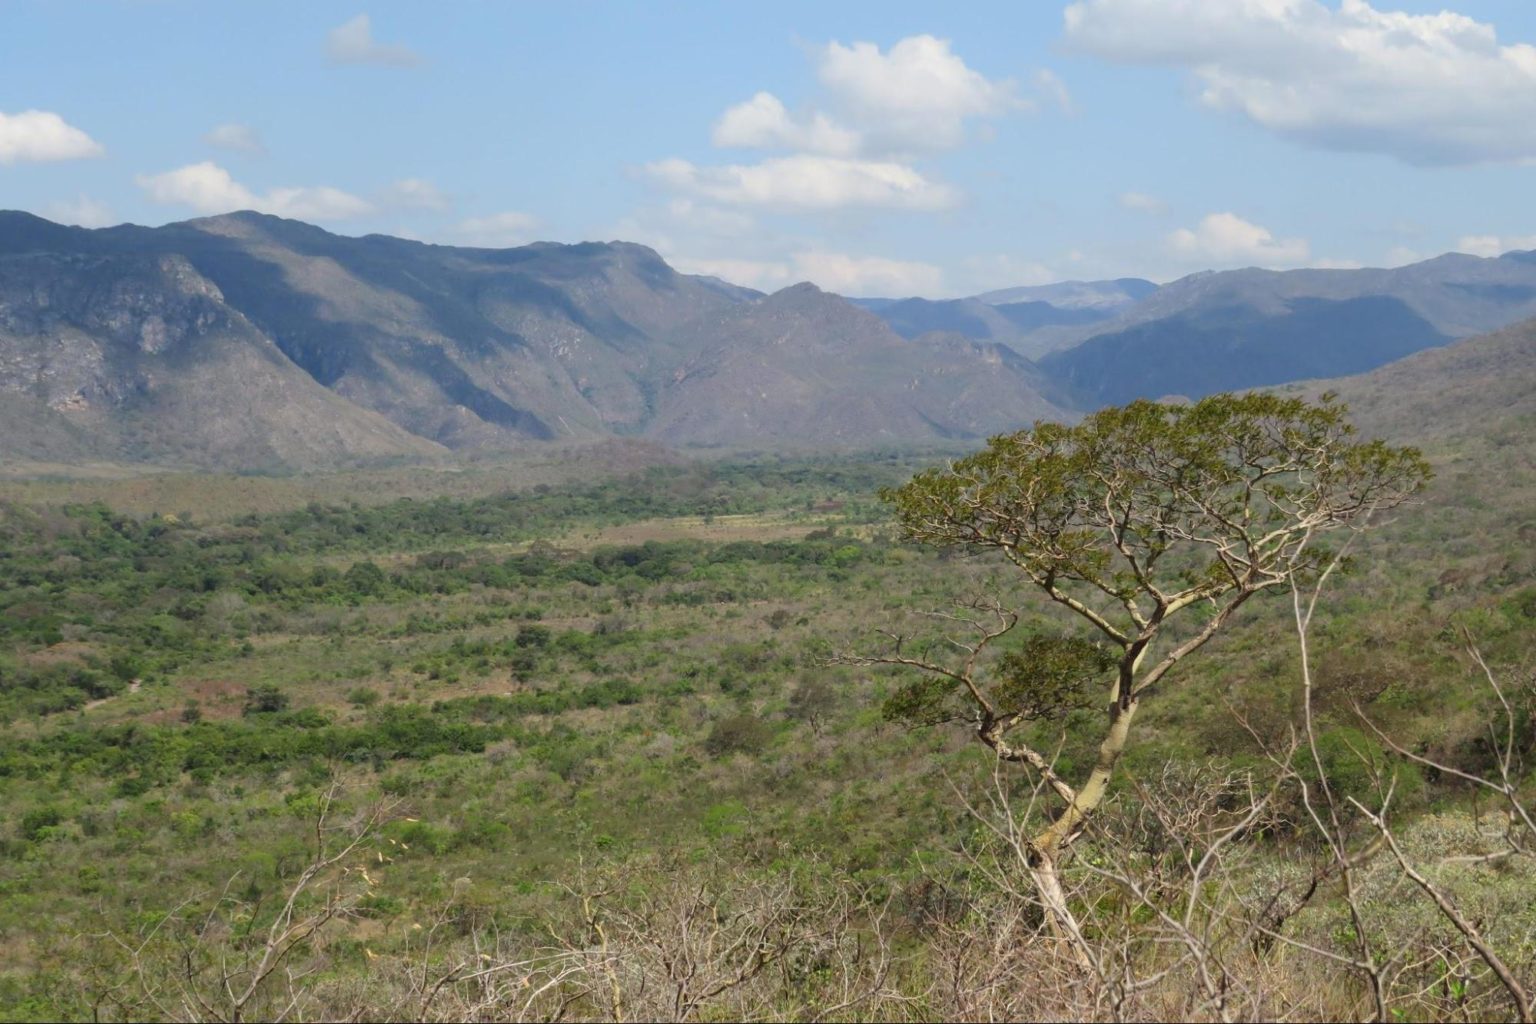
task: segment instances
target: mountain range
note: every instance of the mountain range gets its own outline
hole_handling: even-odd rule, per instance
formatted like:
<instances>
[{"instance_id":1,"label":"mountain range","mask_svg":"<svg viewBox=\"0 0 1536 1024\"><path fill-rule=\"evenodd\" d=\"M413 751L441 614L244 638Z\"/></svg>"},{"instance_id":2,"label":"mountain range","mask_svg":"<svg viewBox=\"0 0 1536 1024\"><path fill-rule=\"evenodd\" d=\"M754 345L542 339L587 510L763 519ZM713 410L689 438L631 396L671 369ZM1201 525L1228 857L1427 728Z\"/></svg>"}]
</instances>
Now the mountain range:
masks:
<instances>
[{"instance_id":1,"label":"mountain range","mask_svg":"<svg viewBox=\"0 0 1536 1024\"><path fill-rule=\"evenodd\" d=\"M1016 288L957 300L845 299L802 283L771 295L676 271L652 250L630 243L537 244L502 250L441 246L385 236L343 237L300 222L244 212L157 227L69 228L23 213L0 213L0 461L66 463L104 461L263 471L444 458L460 453L635 436L679 447L832 448L964 443L1041 418L1065 418L1127 398L1186 395L1355 373L1536 315L1536 253L1489 259L1452 255L1394 270L1244 271L1199 274L1161 287L1136 279Z\"/></svg>"}]
</instances>

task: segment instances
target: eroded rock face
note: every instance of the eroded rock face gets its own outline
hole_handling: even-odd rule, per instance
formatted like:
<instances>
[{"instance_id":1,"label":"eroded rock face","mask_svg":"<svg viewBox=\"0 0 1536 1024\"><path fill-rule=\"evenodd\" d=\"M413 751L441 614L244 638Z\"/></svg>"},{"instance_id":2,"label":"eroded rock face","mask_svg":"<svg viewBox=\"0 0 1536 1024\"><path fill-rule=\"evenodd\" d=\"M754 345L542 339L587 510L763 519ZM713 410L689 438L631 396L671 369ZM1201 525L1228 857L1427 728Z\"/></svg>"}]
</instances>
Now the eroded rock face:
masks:
<instances>
[{"instance_id":1,"label":"eroded rock face","mask_svg":"<svg viewBox=\"0 0 1536 1024\"><path fill-rule=\"evenodd\" d=\"M429 455L436 447L328 393L282 355L185 256L173 253L27 253L0 254L0 416L15 439L0 437L0 457L47 458L55 448L61 458L91 457L243 469L325 466L373 458Z\"/></svg>"},{"instance_id":2,"label":"eroded rock face","mask_svg":"<svg viewBox=\"0 0 1536 1024\"><path fill-rule=\"evenodd\" d=\"M7 341L0 353L0 390L33 395L61 412L121 404L149 387L153 369L138 357L170 354L213 333L231 330L242 318L224 304L222 293L180 256L95 256L40 254L0 258L0 336Z\"/></svg>"}]
</instances>

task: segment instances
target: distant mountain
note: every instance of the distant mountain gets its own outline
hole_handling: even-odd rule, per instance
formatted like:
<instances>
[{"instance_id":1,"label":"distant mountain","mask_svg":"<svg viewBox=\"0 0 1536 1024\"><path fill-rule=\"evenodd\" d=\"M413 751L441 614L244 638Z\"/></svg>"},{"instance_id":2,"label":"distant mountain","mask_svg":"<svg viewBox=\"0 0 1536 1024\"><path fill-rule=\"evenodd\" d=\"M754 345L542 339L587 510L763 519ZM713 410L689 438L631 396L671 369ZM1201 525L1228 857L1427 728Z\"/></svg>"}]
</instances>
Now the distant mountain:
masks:
<instances>
[{"instance_id":1,"label":"distant mountain","mask_svg":"<svg viewBox=\"0 0 1536 1024\"><path fill-rule=\"evenodd\" d=\"M1051 353L1041 360L1041 367L1095 405L1119 405L1135 399L1179 395L1195 398L1222 391L1281 384L1301 378L1327 377L1366 371L1398 358L1451 340L1397 299L1377 296L1340 300L1297 298L1283 312L1268 314L1250 306L1196 308L1090 339L1071 349Z\"/></svg>"},{"instance_id":2,"label":"distant mountain","mask_svg":"<svg viewBox=\"0 0 1536 1024\"><path fill-rule=\"evenodd\" d=\"M958 334L971 339L999 342L1032 359L1059 346L1060 328L1082 327L1103 322L1158 288L1153 283L1135 278L1098 282L1065 282L1055 285L1012 288L969 298L949 300L864 298L849 300L881 316L898 333L911 339L931 330Z\"/></svg>"},{"instance_id":3,"label":"distant mountain","mask_svg":"<svg viewBox=\"0 0 1536 1024\"><path fill-rule=\"evenodd\" d=\"M384 236L345 238L299 222L246 212L159 227L68 228L22 213L0 213L0 461L38 463L131 462L246 470L309 469L370 462L448 458L459 452L622 437L682 446L841 447L966 442L1043 417L1069 419L1087 409L1140 397L1185 396L1364 372L1417 352L1536 315L1536 255L1447 256L1395 270L1241 271L1195 275L1161 288L1135 279L1014 289L959 300L846 300L802 284L768 296L715 279L678 274L651 249L625 242L533 245L501 250L439 246Z\"/></svg>"},{"instance_id":4,"label":"distant mountain","mask_svg":"<svg viewBox=\"0 0 1536 1024\"><path fill-rule=\"evenodd\" d=\"M1166 285L1109 320L1079 328L1063 328L1062 347L1040 359L1041 369L1081 392L1090 404L1118 403L1133 398L1180 394L1193 398L1218 391L1271 385L1291 380L1357 374L1419 350L1498 328L1536 314L1536 253L1513 253L1494 260L1455 254L1396 269L1203 272Z\"/></svg>"},{"instance_id":5,"label":"distant mountain","mask_svg":"<svg viewBox=\"0 0 1536 1024\"><path fill-rule=\"evenodd\" d=\"M1023 286L992 291L975 296L977 300L992 305L1007 305L1025 302L1044 302L1061 309L1088 310L1116 312L1141 301L1159 290L1159 285L1137 277L1101 281L1069 281L1037 286Z\"/></svg>"},{"instance_id":6,"label":"distant mountain","mask_svg":"<svg viewBox=\"0 0 1536 1024\"><path fill-rule=\"evenodd\" d=\"M714 279L677 274L651 249L627 243L537 244L506 250L455 248L380 236L347 239L298 222L247 212L148 229L129 225L96 231L62 227L23 213L0 214L0 428L0 459L132 460L247 469L310 468L357 461L434 458L456 450L616 436L662 437L675 444L928 442L1017 425L1037 414L1068 414L1043 396L1044 381L1027 361L972 342L903 340L879 320L834 296L792 290L777 299ZM963 409L972 391L985 397L985 410Z\"/></svg>"}]
</instances>

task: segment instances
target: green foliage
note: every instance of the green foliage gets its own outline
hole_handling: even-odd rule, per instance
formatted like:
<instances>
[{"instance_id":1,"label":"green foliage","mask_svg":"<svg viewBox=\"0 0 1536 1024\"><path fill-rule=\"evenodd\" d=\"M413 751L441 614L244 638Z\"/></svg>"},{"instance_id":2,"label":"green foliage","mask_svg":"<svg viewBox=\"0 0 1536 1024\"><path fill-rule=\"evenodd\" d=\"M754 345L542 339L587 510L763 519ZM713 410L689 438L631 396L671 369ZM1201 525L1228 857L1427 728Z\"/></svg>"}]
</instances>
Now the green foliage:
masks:
<instances>
[{"instance_id":1,"label":"green foliage","mask_svg":"<svg viewBox=\"0 0 1536 1024\"><path fill-rule=\"evenodd\" d=\"M739 753L755 754L761 752L773 738L773 729L758 716L749 714L737 714L722 719L715 723L704 743L704 748L710 755L718 757Z\"/></svg>"},{"instance_id":2,"label":"green foliage","mask_svg":"<svg viewBox=\"0 0 1536 1024\"><path fill-rule=\"evenodd\" d=\"M1018 566L1042 585L1075 580L1127 600L1154 587L1214 594L1237 587L1249 563L1230 554L1244 549L1264 570L1283 559L1300 568L1323 564L1325 550L1303 542L1313 530L1332 529L1417 491L1431 474L1419 450L1357 440L1344 407L1326 396L1318 404L1266 394L1222 395L1185 406L1139 401L1093 414L1074 427L1050 423L990 439L985 450L945 467L923 471L901 488L883 490L908 538L943 545L983 545L1003 548ZM1154 569L1174 549L1187 555L1162 575Z\"/></svg>"},{"instance_id":3,"label":"green foliage","mask_svg":"<svg viewBox=\"0 0 1536 1024\"><path fill-rule=\"evenodd\" d=\"M1104 677L1118 659L1100 643L1072 636L1056 635L1035 635L1026 638L1019 649L1006 652L999 658L993 671L996 680L988 692L1001 713L1027 720L1059 720L1074 711L1103 705L1109 693Z\"/></svg>"},{"instance_id":4,"label":"green foliage","mask_svg":"<svg viewBox=\"0 0 1536 1024\"><path fill-rule=\"evenodd\" d=\"M361 913L327 931L321 979L340 990L368 991L366 946L386 959L411 956L414 923L442 920L444 941L479 925L516 944L547 942L552 902L601 852L643 890L663 877L636 867L647 850L667 849L682 864L722 848L742 876L856 877L903 909L901 941L920 959L940 906L950 922L980 911L961 884L927 902L916 891L974 831L951 791L988 785L991 756L965 738L883 726L880 712L903 698L889 671L826 667L827 647L884 618L945 606L956 590L983 578L964 545L941 551L902 543L867 492L908 472L899 459L835 474L783 464L766 473L721 465L619 486L580 486L490 499L413 501L366 509L324 499L313 508L211 523L149 521L93 505L33 510L0 502L0 748L0 799L15 812L0 833L0 922L9 958L0 968L0 1004L46 1018L89 1019L95 990L80 957L55 954L57 936L143 933L187 895L225 892L259 910L230 934L236 944L259 934L306 858L317 791L337 775L365 802L388 798L413 819L390 825L365 861L375 886ZM1319 678L1325 732L1353 722L1348 701L1359 694L1401 735L1458 764L1486 765L1488 707L1472 698L1457 656L1461 623L1486 633L1502 667L1532 656L1526 549L1494 528L1431 573L1424 563L1459 544L1459 520L1414 514L1361 550L1361 567L1317 626ZM1240 619L1150 714L1134 768L1139 781L1166 762L1221 757L1264 763L1222 706L1229 699L1282 741L1293 723L1286 623L1273 609ZM1061 638L1062 616L1042 602L978 666L984 693L1022 713L1064 770L1093 763L1096 721L1110 682L1092 645ZM1405 808L1452 805L1463 798L1453 779L1400 777ZM731 513L816 505L846 497L844 518L731 522ZM1351 794L1371 795L1368 779L1329 735L1329 775ZM1264 864L1310 863L1316 853L1277 833L1251 852ZM643 521L727 496L709 529ZM941 685L897 718L953 715L957 694ZM269 686L289 698L286 708L242 714L247 693ZM1459 573L1437 598L1425 595L1447 568Z\"/></svg>"},{"instance_id":5,"label":"green foliage","mask_svg":"<svg viewBox=\"0 0 1536 1024\"><path fill-rule=\"evenodd\" d=\"M248 688L243 710L244 715L269 714L284 711L288 707L290 698L280 687L268 684Z\"/></svg>"}]
</instances>

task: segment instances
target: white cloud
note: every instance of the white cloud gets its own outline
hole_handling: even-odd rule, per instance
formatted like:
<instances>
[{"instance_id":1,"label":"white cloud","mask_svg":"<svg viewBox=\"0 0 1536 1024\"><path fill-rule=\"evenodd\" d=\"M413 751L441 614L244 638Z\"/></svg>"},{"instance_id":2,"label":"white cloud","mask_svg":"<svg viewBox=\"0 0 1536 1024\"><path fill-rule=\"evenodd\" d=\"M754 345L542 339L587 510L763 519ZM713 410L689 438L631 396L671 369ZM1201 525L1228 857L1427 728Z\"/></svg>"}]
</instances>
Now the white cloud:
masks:
<instances>
[{"instance_id":1,"label":"white cloud","mask_svg":"<svg viewBox=\"0 0 1536 1024\"><path fill-rule=\"evenodd\" d=\"M1036 71L1034 81L1037 92L1053 103L1061 113L1070 114L1076 113L1076 107L1070 92L1064 81L1054 71L1043 68Z\"/></svg>"},{"instance_id":2,"label":"white cloud","mask_svg":"<svg viewBox=\"0 0 1536 1024\"><path fill-rule=\"evenodd\" d=\"M532 240L534 231L539 227L539 221L529 214L513 211L505 211L481 217L468 218L459 222L451 231L451 236L460 244L488 248L506 248L525 244Z\"/></svg>"},{"instance_id":3,"label":"white cloud","mask_svg":"<svg viewBox=\"0 0 1536 1024\"><path fill-rule=\"evenodd\" d=\"M1384 258L1384 267L1398 267L1419 262L1427 258L1426 255L1414 249L1404 246L1393 246L1386 251Z\"/></svg>"},{"instance_id":4,"label":"white cloud","mask_svg":"<svg viewBox=\"0 0 1536 1024\"><path fill-rule=\"evenodd\" d=\"M1484 257L1496 257L1511 251L1522 251L1536 249L1536 235L1512 236L1482 235L1460 237L1456 246L1457 251Z\"/></svg>"},{"instance_id":5,"label":"white cloud","mask_svg":"<svg viewBox=\"0 0 1536 1024\"><path fill-rule=\"evenodd\" d=\"M110 226L119 222L110 207L104 203L82 194L75 199L53 202L44 207L44 216L56 222L87 228L96 228Z\"/></svg>"},{"instance_id":6,"label":"white cloud","mask_svg":"<svg viewBox=\"0 0 1536 1024\"><path fill-rule=\"evenodd\" d=\"M1295 267L1309 261L1309 245L1304 239L1276 239L1269 230L1245 220L1229 212L1208 214L1194 230L1180 229L1168 236L1169 247L1175 255L1188 262L1226 266Z\"/></svg>"},{"instance_id":7,"label":"white cloud","mask_svg":"<svg viewBox=\"0 0 1536 1024\"><path fill-rule=\"evenodd\" d=\"M927 263L858 256L822 250L807 250L794 253L780 260L712 259L677 258L673 264L684 273L705 274L764 291L773 291L807 279L825 290L848 296L894 296L931 295L943 291L944 274L939 267Z\"/></svg>"},{"instance_id":8,"label":"white cloud","mask_svg":"<svg viewBox=\"0 0 1536 1024\"><path fill-rule=\"evenodd\" d=\"M372 36L370 17L366 14L360 14L328 32L326 43L327 56L335 64L367 64L398 67L413 67L422 63L420 56L405 46L378 43Z\"/></svg>"},{"instance_id":9,"label":"white cloud","mask_svg":"<svg viewBox=\"0 0 1536 1024\"><path fill-rule=\"evenodd\" d=\"M902 297L937 294L944 290L944 274L938 266L922 262L896 260L878 257L857 257L835 252L810 251L793 254L793 276L811 281L823 289L845 295L862 296L869 295Z\"/></svg>"},{"instance_id":10,"label":"white cloud","mask_svg":"<svg viewBox=\"0 0 1536 1024\"><path fill-rule=\"evenodd\" d=\"M1125 209L1157 215L1168 213L1169 207L1166 202L1158 198L1147 194L1136 192L1126 192L1118 196L1118 202Z\"/></svg>"},{"instance_id":11,"label":"white cloud","mask_svg":"<svg viewBox=\"0 0 1536 1024\"><path fill-rule=\"evenodd\" d=\"M646 165L642 170L654 182L675 191L715 202L785 209L830 210L852 207L868 207L933 211L954 205L958 197L952 187L930 180L911 167L898 163L806 155L794 155L766 160L758 164L700 167L681 159L669 159Z\"/></svg>"},{"instance_id":12,"label":"white cloud","mask_svg":"<svg viewBox=\"0 0 1536 1024\"><path fill-rule=\"evenodd\" d=\"M1201 85L1200 101L1214 109L1234 111L1279 134L1328 148L1389 154L1413 164L1435 165L1536 159L1536 46L1499 44L1494 26L1449 11L1424 15L1378 10L1365 0L1342 0L1336 9L1313 0L1079 0L1065 9L1065 36L1073 49L1119 62L1187 67Z\"/></svg>"},{"instance_id":13,"label":"white cloud","mask_svg":"<svg viewBox=\"0 0 1536 1024\"><path fill-rule=\"evenodd\" d=\"M378 197L381 205L392 208L440 211L448 209L451 204L449 198L431 182L424 179L414 178L399 179L381 191Z\"/></svg>"},{"instance_id":14,"label":"white cloud","mask_svg":"<svg viewBox=\"0 0 1536 1024\"><path fill-rule=\"evenodd\" d=\"M328 186L274 188L259 195L233 179L226 170L210 160L154 175L139 175L134 180L151 201L159 204L188 206L202 214L216 214L248 209L305 221L330 221L362 216L373 212L373 205L356 196Z\"/></svg>"},{"instance_id":15,"label":"white cloud","mask_svg":"<svg viewBox=\"0 0 1536 1024\"><path fill-rule=\"evenodd\" d=\"M813 112L798 117L791 115L780 100L769 92L758 92L749 100L727 109L714 126L712 138L714 146L727 148L774 149L809 152L837 156L850 156L857 152L861 141L857 133L838 125L823 113Z\"/></svg>"},{"instance_id":16,"label":"white cloud","mask_svg":"<svg viewBox=\"0 0 1536 1024\"><path fill-rule=\"evenodd\" d=\"M251 126L241 123L230 122L217 125L203 136L203 141L209 145L219 148L256 156L265 155L266 149L259 135Z\"/></svg>"},{"instance_id":17,"label":"white cloud","mask_svg":"<svg viewBox=\"0 0 1536 1024\"><path fill-rule=\"evenodd\" d=\"M965 141L966 120L995 116L1033 106L1019 97L1011 80L991 80L970 67L952 51L950 41L923 34L902 39L883 53L874 43L856 42L847 47L833 40L819 52L818 75L833 104L864 137L868 151L902 153L951 148Z\"/></svg>"},{"instance_id":18,"label":"white cloud","mask_svg":"<svg viewBox=\"0 0 1536 1024\"><path fill-rule=\"evenodd\" d=\"M21 162L48 162L98 157L104 154L104 148L83 131L69 124L57 113L33 109L14 114L0 113L0 166Z\"/></svg>"}]
</instances>

